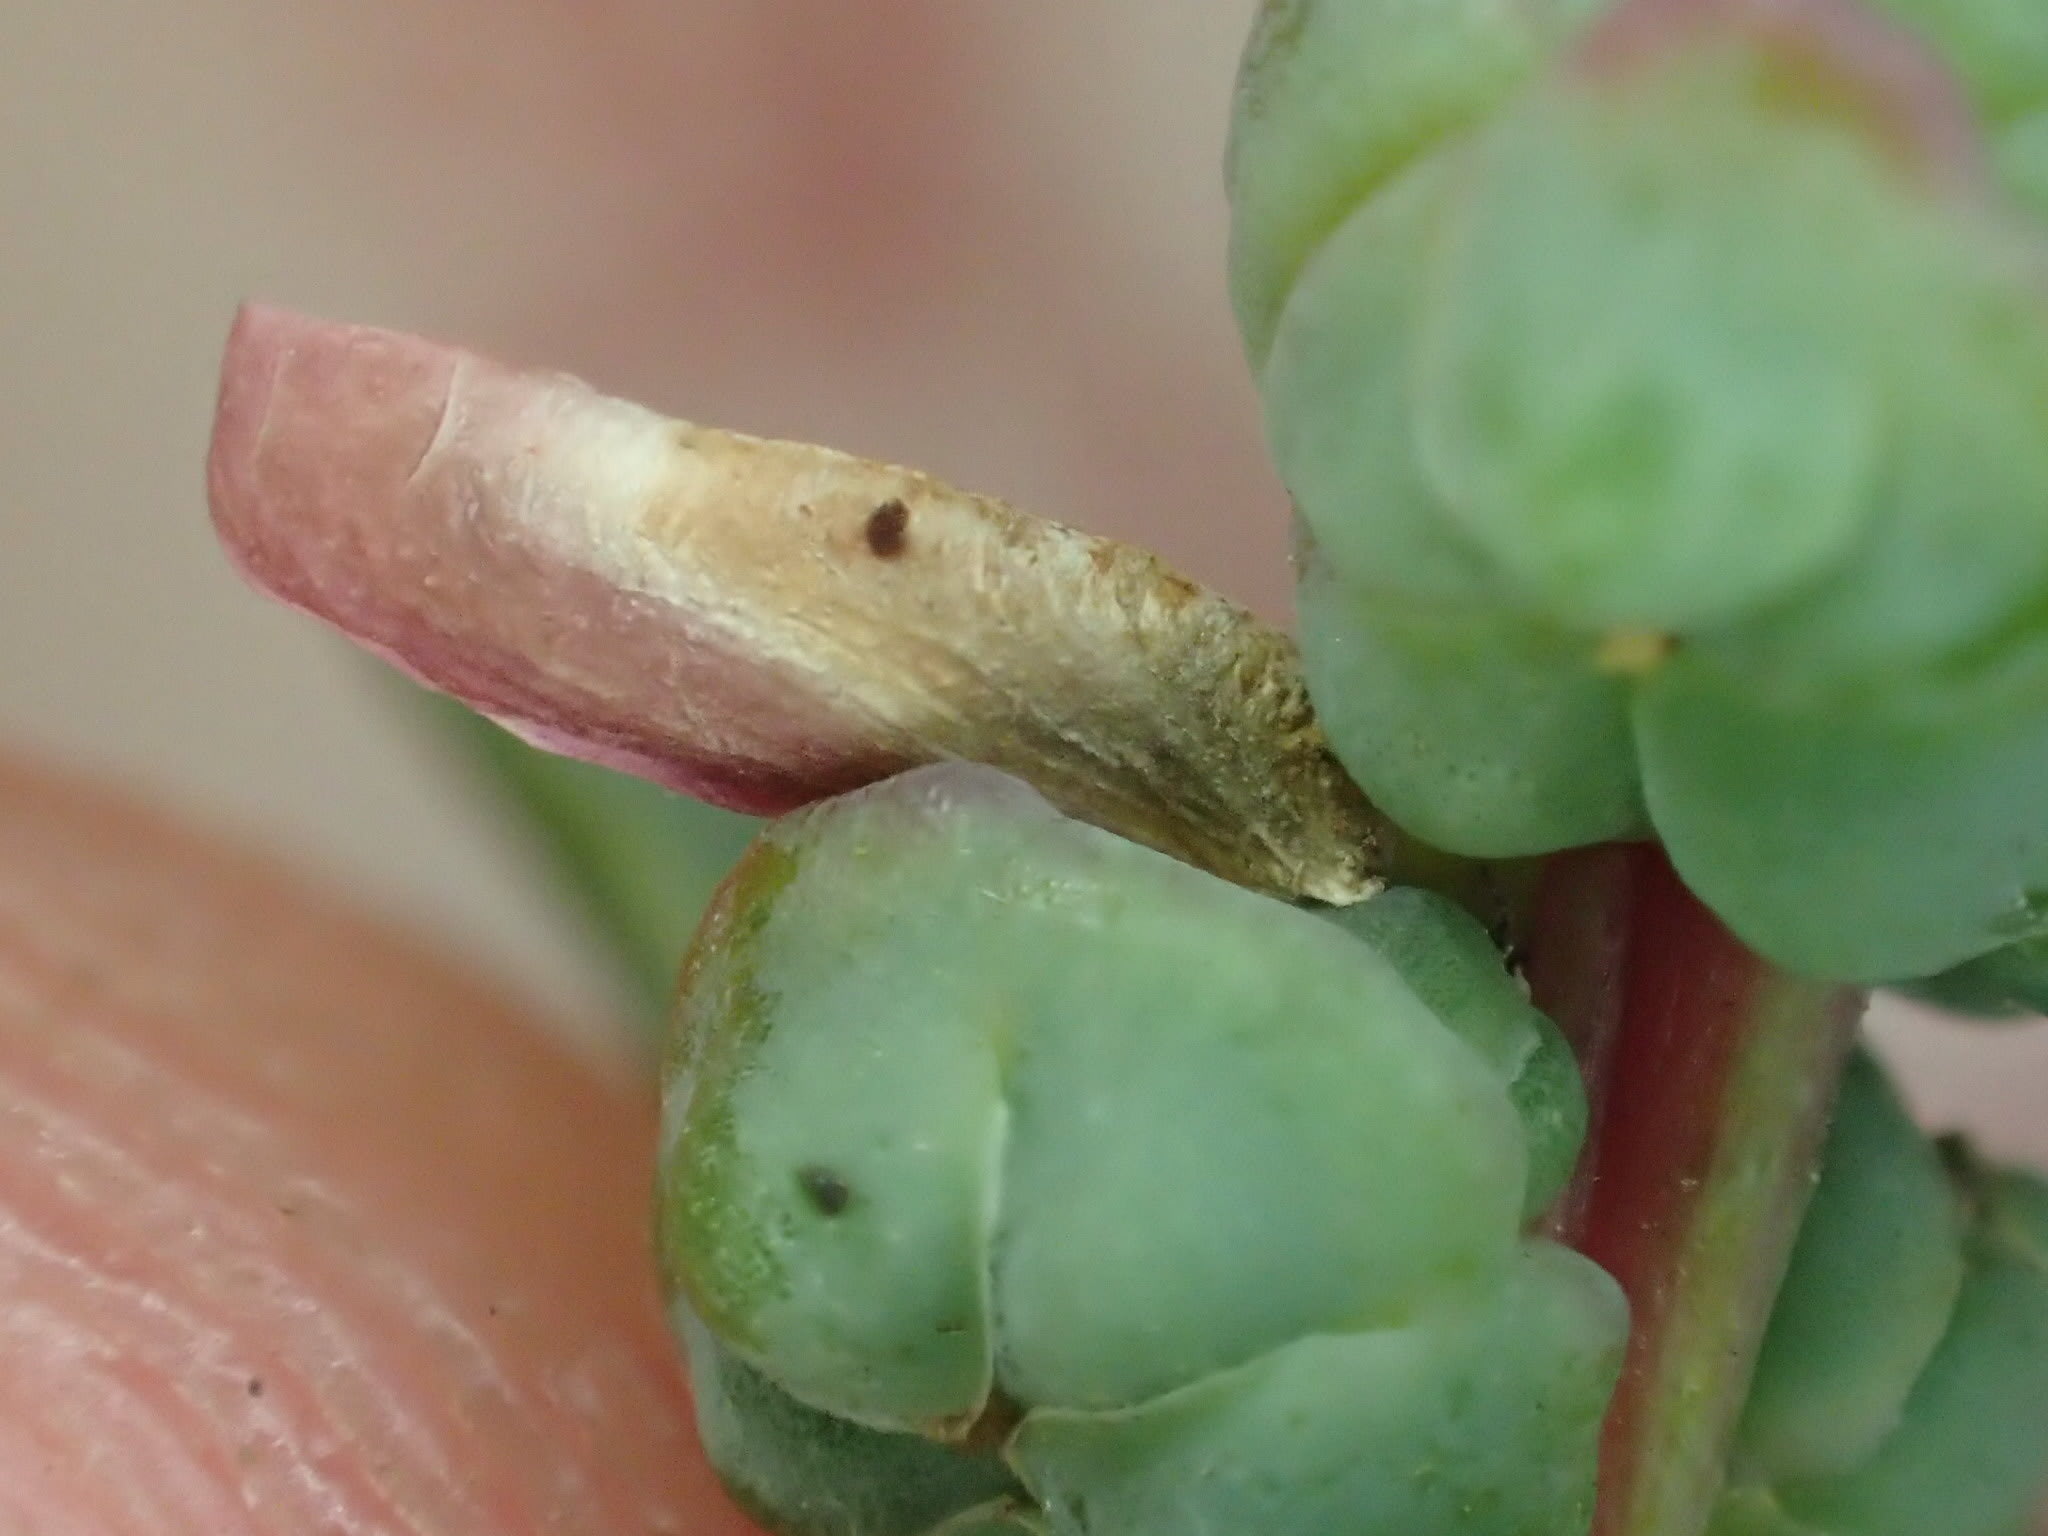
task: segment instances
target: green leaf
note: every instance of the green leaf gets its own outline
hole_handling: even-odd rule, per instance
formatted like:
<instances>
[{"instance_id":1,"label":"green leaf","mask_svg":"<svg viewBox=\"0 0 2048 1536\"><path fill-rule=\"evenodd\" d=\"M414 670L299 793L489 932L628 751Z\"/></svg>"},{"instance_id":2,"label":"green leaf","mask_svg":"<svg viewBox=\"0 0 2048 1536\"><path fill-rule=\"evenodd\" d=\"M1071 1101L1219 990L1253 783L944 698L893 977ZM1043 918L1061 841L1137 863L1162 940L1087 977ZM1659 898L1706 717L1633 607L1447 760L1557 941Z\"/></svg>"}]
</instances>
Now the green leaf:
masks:
<instances>
[{"instance_id":1,"label":"green leaf","mask_svg":"<svg viewBox=\"0 0 2048 1536\"><path fill-rule=\"evenodd\" d=\"M1232 206L1231 291L1248 351L1256 365L1263 361L1281 310L1301 269L1336 226L1404 167L1458 136L1534 71L1576 17L1590 9L1592 0L1429 0L1266 0L1253 27L1238 77L1227 169Z\"/></svg>"},{"instance_id":2,"label":"green leaf","mask_svg":"<svg viewBox=\"0 0 2048 1536\"><path fill-rule=\"evenodd\" d=\"M2002 1536L2018 1528L2048 1482L2048 1187L2032 1176L1966 1169L1979 1203L1977 1228L1967 1245L1969 1268L1949 1331L1912 1392L1899 1427L1864 1467L1841 1477L1785 1484L1778 1492L1785 1510L1828 1536Z\"/></svg>"},{"instance_id":3,"label":"green leaf","mask_svg":"<svg viewBox=\"0 0 2048 1536\"><path fill-rule=\"evenodd\" d=\"M1583 1258L1550 1244L1534 1244L1523 1252L1502 1280L1471 1296L1441 1293L1400 1327L1301 1339L1239 1368L1119 1413L1041 1412L1027 1418L1009 1455L1060 1536L1157 1536L1188 1531L1260 1536L1570 1536L1587 1530L1600 1423L1620 1361L1626 1309L1614 1284Z\"/></svg>"},{"instance_id":4,"label":"green leaf","mask_svg":"<svg viewBox=\"0 0 2048 1536\"><path fill-rule=\"evenodd\" d=\"M2035 708L1953 721L1923 721L1872 709L1832 712L1778 706L1702 657L1680 654L1647 685L1637 704L1638 741L1650 814L1682 876L1745 942L1802 974L1882 982L1935 972L2048 928L2048 840L2041 815L2048 798L2048 717Z\"/></svg>"},{"instance_id":5,"label":"green leaf","mask_svg":"<svg viewBox=\"0 0 2048 1536\"><path fill-rule=\"evenodd\" d=\"M988 1502L1017 1487L1001 1460L989 1453L971 1454L918 1437L874 1430L819 1412L794 1399L725 1347L695 1318L678 1308L676 1330L687 1341L693 1397L706 1453L737 1500L779 1536L921 1536L944 1520L943 1536L979 1536L1014 1529L995 1522Z\"/></svg>"},{"instance_id":6,"label":"green leaf","mask_svg":"<svg viewBox=\"0 0 2048 1536\"><path fill-rule=\"evenodd\" d=\"M1859 1051L1846 1069L1815 1196L1808 1207L1760 1354L1739 1436L1739 1455L1773 1479L1840 1473L1863 1464L1897 1426L1909 1393L1949 1325L1963 1279L1962 1209L1935 1148L1913 1123L1874 1057Z\"/></svg>"},{"instance_id":7,"label":"green leaf","mask_svg":"<svg viewBox=\"0 0 2048 1536\"><path fill-rule=\"evenodd\" d=\"M2015 1019L2048 1013L2048 935L2005 946L1904 989L1923 1001L1949 1011L1987 1020Z\"/></svg>"},{"instance_id":8,"label":"green leaf","mask_svg":"<svg viewBox=\"0 0 2048 1536\"><path fill-rule=\"evenodd\" d=\"M1299 595L1303 656L1312 694L1335 751L1378 805L1412 833L1443 849L1474 857L1505 857L1630 837L1644 825L1630 728L1628 680L1595 669L1591 640L1513 615L1441 604L1426 607L1355 589L1317 559L1305 563Z\"/></svg>"},{"instance_id":9,"label":"green leaf","mask_svg":"<svg viewBox=\"0 0 2048 1536\"><path fill-rule=\"evenodd\" d=\"M1502 1074L1522 1121L1529 1148L1529 1180L1523 1215L1534 1220L1560 1196L1577 1163L1588 1125L1587 1094L1572 1049L1556 1023L1534 1005L1512 975L1502 953L1479 922L1455 902L1434 892L1399 886L1349 908L1330 909L1323 915L1376 949L1427 1006Z\"/></svg>"}]
</instances>

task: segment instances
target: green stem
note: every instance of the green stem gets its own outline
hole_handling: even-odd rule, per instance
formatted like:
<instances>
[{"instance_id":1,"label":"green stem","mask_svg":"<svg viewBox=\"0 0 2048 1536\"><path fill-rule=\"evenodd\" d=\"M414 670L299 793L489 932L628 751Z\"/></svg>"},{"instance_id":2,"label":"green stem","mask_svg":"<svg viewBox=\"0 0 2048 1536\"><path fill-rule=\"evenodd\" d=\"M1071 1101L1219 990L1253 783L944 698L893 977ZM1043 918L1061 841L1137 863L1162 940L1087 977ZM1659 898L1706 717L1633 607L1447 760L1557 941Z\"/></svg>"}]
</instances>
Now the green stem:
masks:
<instances>
[{"instance_id":1,"label":"green stem","mask_svg":"<svg viewBox=\"0 0 2048 1536\"><path fill-rule=\"evenodd\" d=\"M1645 846L1569 855L1545 871L1528 937L1532 987L1579 1048L1596 1110L1579 1184L1556 1218L1559 1230L1623 1284L1634 1309L1629 1356L1606 1429L1597 1536L1699 1536L1711 1515L1756 1353L1812 1184L1839 1074L1864 1000L1860 992L1789 977L1745 948L1683 887L1658 850Z\"/></svg>"}]
</instances>

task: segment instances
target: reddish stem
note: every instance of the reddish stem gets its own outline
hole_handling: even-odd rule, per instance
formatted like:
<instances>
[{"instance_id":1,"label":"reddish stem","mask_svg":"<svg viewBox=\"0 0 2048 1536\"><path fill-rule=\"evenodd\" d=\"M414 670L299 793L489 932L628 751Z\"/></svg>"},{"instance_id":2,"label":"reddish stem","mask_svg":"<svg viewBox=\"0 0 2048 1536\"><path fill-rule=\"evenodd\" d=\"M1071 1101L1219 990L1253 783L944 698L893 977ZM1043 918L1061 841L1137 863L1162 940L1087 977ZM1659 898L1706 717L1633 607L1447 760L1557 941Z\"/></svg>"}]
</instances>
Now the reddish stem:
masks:
<instances>
[{"instance_id":1,"label":"reddish stem","mask_svg":"<svg viewBox=\"0 0 2048 1536\"><path fill-rule=\"evenodd\" d=\"M1584 1233L1593 1191L1595 1160L1589 1150L1601 1141L1610 1096L1601 1090L1608 1079L1623 1019L1626 973L1640 851L1631 845L1608 845L1569 851L1546 861L1536 884L1523 936L1527 977L1534 1001L1561 1026L1577 1057L1589 1088L1588 1154L1582 1157L1575 1178L1550 1213L1549 1234L1576 1247Z\"/></svg>"},{"instance_id":2,"label":"reddish stem","mask_svg":"<svg viewBox=\"0 0 2048 1536\"><path fill-rule=\"evenodd\" d=\"M1745 948L1685 889L1657 848L1641 846L1568 855L1545 872L1529 934L1531 986L1579 1049L1593 1100L1593 1129L1580 1177L1560 1208L1556 1229L1616 1277L1630 1297L1634 1317L1628 1358L1607 1427L1596 1529L1600 1536L1694 1536L1708 1520L1754 1358L1805 1205L1861 993L1788 977Z\"/></svg>"}]
</instances>

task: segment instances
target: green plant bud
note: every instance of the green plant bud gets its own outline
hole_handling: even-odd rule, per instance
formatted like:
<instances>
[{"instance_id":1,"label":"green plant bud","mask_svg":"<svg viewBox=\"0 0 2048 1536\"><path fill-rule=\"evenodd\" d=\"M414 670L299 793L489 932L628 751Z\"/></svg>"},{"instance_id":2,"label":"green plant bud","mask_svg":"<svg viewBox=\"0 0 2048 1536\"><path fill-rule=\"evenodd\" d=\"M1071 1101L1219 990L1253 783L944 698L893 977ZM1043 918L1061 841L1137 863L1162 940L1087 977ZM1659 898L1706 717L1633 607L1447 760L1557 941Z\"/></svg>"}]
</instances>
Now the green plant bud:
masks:
<instances>
[{"instance_id":1,"label":"green plant bud","mask_svg":"<svg viewBox=\"0 0 2048 1536\"><path fill-rule=\"evenodd\" d=\"M1521 1000L1478 928L1436 899L1400 896L1359 936L1059 814L1027 787L987 768L923 769L772 823L715 899L684 969L665 1084L660 1243L681 1326L709 1331L714 1460L763 1509L832 1512L816 1536L864 1536L872 1495L809 1488L865 1443L903 1470L920 1502L883 1511L918 1521L960 1489L948 1534L1079 1530L1057 1513L1011 1508L978 1470L918 1471L904 1435L970 1448L967 1460L1049 1411L1114 1419L1317 1338L1421 1338L1386 1357L1399 1382L1349 1388L1360 1403L1409 1401L1414 1370L1470 1371L1451 1299L1520 1341L1492 1375L1440 1386L1471 1433L1483 1403L1520 1442L1473 1447L1474 1478L1545 1479L1552 1451L1599 1417L1622 1327L1597 1272L1557 1279L1564 1256L1522 1256L1534 1139L1554 1187L1585 1111L1553 1030ZM813 1448L820 1418L852 1430ZM1583 1457L1556 1474L1590 1485Z\"/></svg>"},{"instance_id":2,"label":"green plant bud","mask_svg":"<svg viewBox=\"0 0 2048 1536\"><path fill-rule=\"evenodd\" d=\"M1737 1457L1746 1474L1770 1481L1837 1474L1864 1464L1897 1427L1909 1393L1949 1325L1963 1277L1963 1211L1935 1148L1912 1121L1873 1056L1858 1051L1846 1068L1819 1179L1770 1319L1740 1428Z\"/></svg>"},{"instance_id":3,"label":"green plant bud","mask_svg":"<svg viewBox=\"0 0 2048 1536\"><path fill-rule=\"evenodd\" d=\"M1026 1419L1010 1455L1027 1485L1043 1501L1054 1536L1149 1536L1200 1531L1302 1536L1401 1532L1401 1536L1569 1536L1587 1529L1600 1424L1619 1366L1626 1311L1617 1287L1588 1261L1543 1243L1526 1250L1504 1281L1481 1293L1444 1298L1401 1325L1369 1332L1308 1338L1160 1399L1118 1413L1045 1412Z\"/></svg>"},{"instance_id":4,"label":"green plant bud","mask_svg":"<svg viewBox=\"0 0 2048 1536\"><path fill-rule=\"evenodd\" d=\"M1416 428L1444 509L1531 609L1583 626L1683 629L1727 618L1810 577L1844 552L1863 521L1882 446L1882 381L1867 337L1874 320L1901 303L1904 266L1889 259L1902 217L1900 180L1875 143L1821 120L1793 119L1770 102L1775 61L1762 51L1713 49L1618 88L1557 87L1532 94L1475 144L1466 192L1438 257L1420 344Z\"/></svg>"},{"instance_id":5,"label":"green plant bud","mask_svg":"<svg viewBox=\"0 0 2048 1536\"><path fill-rule=\"evenodd\" d=\"M1584 1084L1569 1043L1549 1016L1533 1006L1484 927L1454 901L1421 889L1395 888L1357 905L1326 913L1341 927L1374 947L1433 1012L1480 1053L1509 1084L1509 1094L1521 1116L1529 1151L1529 1180L1523 1215L1532 1219L1550 1207L1571 1177L1587 1130L1588 1108Z\"/></svg>"},{"instance_id":6,"label":"green plant bud","mask_svg":"<svg viewBox=\"0 0 2048 1536\"><path fill-rule=\"evenodd\" d=\"M995 1536L1004 1526L955 1526L947 1522L961 1510L987 1507L1018 1487L1006 1464L991 1451L972 1454L916 1436L869 1429L803 1406L725 1348L703 1325L678 1308L677 1331L686 1344L699 1433L707 1455L736 1499L780 1536L925 1536L936 1528L950 1536Z\"/></svg>"},{"instance_id":7,"label":"green plant bud","mask_svg":"<svg viewBox=\"0 0 2048 1536\"><path fill-rule=\"evenodd\" d=\"M2031 934L2048 852L2004 829L2048 823L2048 776L2029 725L2048 712L2048 304L2037 228L1982 193L1967 116L1938 65L1871 9L1835 4L1663 6L1624 0L1519 88L1391 171L1373 170L1350 210L1295 264L1260 380L1273 452L1306 533L1300 616L1309 687L1339 756L1378 805L1421 839L1466 856L1524 855L1653 831L1700 894L1753 946L1788 967L1845 979L1891 979L1954 965ZM1954 56L1981 102L2023 103L2039 26L1994 0L1900 0L1901 19ZM2019 125L1985 138L2009 181L2033 150Z\"/></svg>"},{"instance_id":8,"label":"green plant bud","mask_svg":"<svg viewBox=\"0 0 2048 1536\"><path fill-rule=\"evenodd\" d=\"M1831 712L1773 706L1703 658L1680 654L1659 670L1637 702L1637 723L1646 801L1676 867L1691 886L1743 940L1791 968L1812 975L1876 982L1934 973L2048 928L2048 709L1980 720L1970 729L1862 710Z\"/></svg>"},{"instance_id":9,"label":"green plant bud","mask_svg":"<svg viewBox=\"0 0 2048 1536\"><path fill-rule=\"evenodd\" d=\"M1303 569L1298 609L1304 669L1333 748L1388 815L1431 844L1476 857L1504 857L1632 836L1645 826L1629 719L1629 683L1595 669L1589 637L1495 611L1425 606L1355 590L1316 559Z\"/></svg>"},{"instance_id":10,"label":"green plant bud","mask_svg":"<svg viewBox=\"0 0 2048 1536\"><path fill-rule=\"evenodd\" d=\"M1328 234L1383 182L1493 107L1528 74L1575 17L1592 12L1596 0L1264 0L1241 63L1226 170L1234 212L1230 288L1254 366L1263 361L1279 309L1300 268Z\"/></svg>"},{"instance_id":11,"label":"green plant bud","mask_svg":"<svg viewBox=\"0 0 2048 1536\"><path fill-rule=\"evenodd\" d=\"M2039 503L2044 310L2027 251L1997 219L1902 174L1892 145L1857 118L1787 113L1779 99L1783 61L1766 49L1715 48L1622 86L1588 87L1574 78L1531 94L1471 143L1458 164L1434 163L1334 235L1293 292L1264 382L1277 462L1334 565L1355 583L1417 595L1475 595L1601 635L1616 627L1699 633L1714 642L1732 618L1779 618L1770 601L1797 595L1792 616L1807 628L1850 627L1840 649L1861 669L1978 639L2039 594L2048 548L2026 508ZM1751 648L1795 662L1810 639L1771 623Z\"/></svg>"},{"instance_id":12,"label":"green plant bud","mask_svg":"<svg viewBox=\"0 0 2048 1536\"><path fill-rule=\"evenodd\" d=\"M1499 1075L1435 1018L1385 961L1315 918L1058 815L1024 786L986 770L944 769L909 775L778 822L741 866L703 931L682 984L670 1109L665 1240L673 1279L713 1329L806 1403L877 1426L951 1433L978 1418L996 1388L1029 1405L1108 1406L1144 1399L1307 1332L1363 1325L1406 1308L1447 1279L1499 1266L1512 1248L1527 1178L1521 1129Z\"/></svg>"},{"instance_id":13,"label":"green plant bud","mask_svg":"<svg viewBox=\"0 0 2048 1536\"><path fill-rule=\"evenodd\" d=\"M2009 945L1933 977L1911 984L1906 990L1923 1000L1948 1011L1989 1019L2014 1018L2048 1013L2048 935Z\"/></svg>"},{"instance_id":14,"label":"green plant bud","mask_svg":"<svg viewBox=\"0 0 2048 1536\"><path fill-rule=\"evenodd\" d=\"M1950 1327L1909 1397L1901 1423L1863 1468L1840 1477L1783 1483L1777 1500L1792 1517L1824 1536L2010 1536L2026 1526L2026 1516L2048 1483L2048 1185L2028 1174L1971 1172L1976 1218L1966 1249L1968 1268Z\"/></svg>"}]
</instances>

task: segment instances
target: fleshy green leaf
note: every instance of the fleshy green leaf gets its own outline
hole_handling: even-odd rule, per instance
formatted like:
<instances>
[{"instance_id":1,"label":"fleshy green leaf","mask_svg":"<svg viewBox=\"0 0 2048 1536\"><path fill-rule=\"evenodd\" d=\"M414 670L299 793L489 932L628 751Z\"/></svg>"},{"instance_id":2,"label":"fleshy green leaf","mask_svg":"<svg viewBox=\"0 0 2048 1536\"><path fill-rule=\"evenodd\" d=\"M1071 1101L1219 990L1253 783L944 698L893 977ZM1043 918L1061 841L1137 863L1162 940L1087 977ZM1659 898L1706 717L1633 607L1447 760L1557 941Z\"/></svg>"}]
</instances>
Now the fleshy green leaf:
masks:
<instances>
[{"instance_id":1,"label":"fleshy green leaf","mask_svg":"<svg viewBox=\"0 0 2048 1536\"><path fill-rule=\"evenodd\" d=\"M1901 1423L1863 1468L1838 1478L1786 1483L1778 1491L1786 1511L1829 1536L2007 1536L2021 1526L2048 1482L2048 1186L2033 1176L2007 1173L1977 1177L1978 1219L1966 1249L1969 1266L1948 1332L1909 1397Z\"/></svg>"},{"instance_id":2,"label":"fleshy green leaf","mask_svg":"<svg viewBox=\"0 0 2048 1536\"><path fill-rule=\"evenodd\" d=\"M1360 904L1326 914L1341 927L1372 946L1444 1023L1482 1055L1501 1075L1521 1116L1529 1148L1529 1182L1524 1214L1533 1219L1557 1199L1575 1169L1587 1129L1588 1108L1585 1088L1571 1048L1556 1023L1535 1007L1512 975L1491 936L1466 910L1442 895L1400 886Z\"/></svg>"},{"instance_id":3,"label":"fleshy green leaf","mask_svg":"<svg viewBox=\"0 0 2048 1536\"><path fill-rule=\"evenodd\" d=\"M1811 975L1879 982L1934 972L2048 927L2048 711L1960 720L1893 719L1875 710L1824 711L1771 706L1720 670L1683 654L1662 667L1637 704L1645 798L1674 863L1689 883L1744 940L1792 968Z\"/></svg>"},{"instance_id":4,"label":"fleshy green leaf","mask_svg":"<svg viewBox=\"0 0 2048 1536\"><path fill-rule=\"evenodd\" d=\"M871 1430L804 1406L737 1357L685 1311L677 1311L677 1330L687 1344L694 1404L706 1453L736 1499L779 1536L924 1536L944 1521L943 1536L982 1535L972 1524L956 1529L948 1517L986 1504L1017 1486L1006 1466L991 1453L970 1454L916 1436Z\"/></svg>"},{"instance_id":5,"label":"fleshy green leaf","mask_svg":"<svg viewBox=\"0 0 2048 1536\"><path fill-rule=\"evenodd\" d=\"M1603 1411L1619 1365L1626 1310L1611 1281L1583 1259L1560 1248L1539 1244L1520 1257L1504 1283L1473 1298L1441 1293L1404 1325L1380 1331L1305 1339L1238 1369L1121 1413L1036 1413L1020 1428L1011 1457L1030 1489L1045 1502L1055 1536L1152 1536L1193 1531L1271 1536L1580 1536L1590 1520L1592 1473Z\"/></svg>"},{"instance_id":6,"label":"fleshy green leaf","mask_svg":"<svg viewBox=\"0 0 2048 1536\"><path fill-rule=\"evenodd\" d=\"M2048 935L2002 947L1950 970L1911 985L1906 990L1934 1006L1983 1019L2018 1018L2048 1013Z\"/></svg>"},{"instance_id":7,"label":"fleshy green leaf","mask_svg":"<svg viewBox=\"0 0 2048 1536\"><path fill-rule=\"evenodd\" d=\"M1475 857L1514 856L1633 836L1644 824L1628 717L1628 680L1595 669L1590 639L1495 612L1419 606L1351 588L1312 559L1304 572L1299 604L1304 662L1334 749L1382 808L1411 832L1437 846Z\"/></svg>"},{"instance_id":8,"label":"fleshy green leaf","mask_svg":"<svg viewBox=\"0 0 2048 1536\"><path fill-rule=\"evenodd\" d=\"M1912 1121L1873 1057L1859 1051L1846 1069L1814 1198L1809 1205L1764 1340L1739 1433L1738 1455L1769 1481L1841 1473L1865 1463L1896 1428L1909 1394L1949 1325L1963 1277L1963 1212L1934 1147Z\"/></svg>"},{"instance_id":9,"label":"fleshy green leaf","mask_svg":"<svg viewBox=\"0 0 2048 1536\"><path fill-rule=\"evenodd\" d=\"M1265 0L1247 45L1238 78L1227 171L1233 210L1230 287L1248 352L1262 366L1276 321L1299 271L1329 234L1400 169L1462 131L1527 77L1574 18L1592 10L1599 0L1428 0Z\"/></svg>"}]
</instances>

